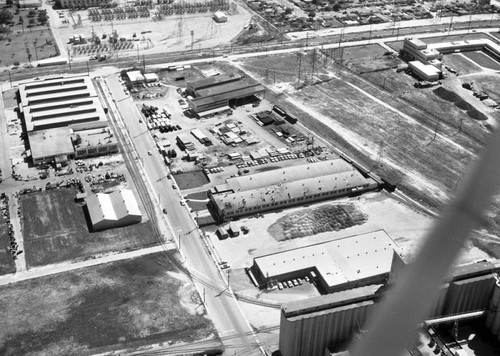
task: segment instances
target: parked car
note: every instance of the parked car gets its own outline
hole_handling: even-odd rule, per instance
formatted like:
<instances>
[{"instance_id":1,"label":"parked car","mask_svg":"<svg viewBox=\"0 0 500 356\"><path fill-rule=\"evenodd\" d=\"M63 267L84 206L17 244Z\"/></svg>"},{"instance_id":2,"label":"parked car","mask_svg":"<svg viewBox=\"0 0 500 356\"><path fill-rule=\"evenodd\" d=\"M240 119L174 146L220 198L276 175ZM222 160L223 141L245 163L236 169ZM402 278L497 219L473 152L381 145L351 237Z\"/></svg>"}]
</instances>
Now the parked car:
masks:
<instances>
[{"instance_id":1,"label":"parked car","mask_svg":"<svg viewBox=\"0 0 500 356\"><path fill-rule=\"evenodd\" d=\"M291 281L288 281L286 282L289 288L293 288L294 285L293 284Z\"/></svg>"},{"instance_id":2,"label":"parked car","mask_svg":"<svg viewBox=\"0 0 500 356\"><path fill-rule=\"evenodd\" d=\"M294 286L298 286L299 285L297 280L295 279L293 279L292 282Z\"/></svg>"},{"instance_id":3,"label":"parked car","mask_svg":"<svg viewBox=\"0 0 500 356\"><path fill-rule=\"evenodd\" d=\"M283 289L283 284L281 282L278 282L277 286L278 284L278 289L281 290Z\"/></svg>"}]
</instances>

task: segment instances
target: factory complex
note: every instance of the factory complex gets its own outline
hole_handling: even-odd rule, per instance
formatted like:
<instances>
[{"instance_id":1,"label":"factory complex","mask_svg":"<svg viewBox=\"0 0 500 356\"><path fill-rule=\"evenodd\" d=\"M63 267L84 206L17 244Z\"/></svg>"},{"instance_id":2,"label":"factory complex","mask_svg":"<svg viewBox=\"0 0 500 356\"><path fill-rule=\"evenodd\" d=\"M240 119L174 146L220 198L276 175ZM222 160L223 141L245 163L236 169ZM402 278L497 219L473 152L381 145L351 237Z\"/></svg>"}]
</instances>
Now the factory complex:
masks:
<instances>
[{"instance_id":1,"label":"factory complex","mask_svg":"<svg viewBox=\"0 0 500 356\"><path fill-rule=\"evenodd\" d=\"M86 198L86 205L92 231L100 231L106 229L117 227L121 227L141 222L142 215L135 197L132 191L127 189L113 191L111 194L98 193Z\"/></svg>"},{"instance_id":2,"label":"factory complex","mask_svg":"<svg viewBox=\"0 0 500 356\"><path fill-rule=\"evenodd\" d=\"M462 41L444 42L431 44L427 44L417 38L405 38L403 45L402 53L408 61L409 68L420 80L431 81L438 81L442 76L442 63L441 61L443 54L473 51L482 51L497 60L500 60L500 46L489 39L477 39Z\"/></svg>"},{"instance_id":3,"label":"factory complex","mask_svg":"<svg viewBox=\"0 0 500 356\"><path fill-rule=\"evenodd\" d=\"M218 219L225 220L241 216L323 200L358 194L368 191L377 189L380 185L370 177L365 177L350 164L341 159L334 159L308 164L267 171L250 175L226 179L226 184L216 186L209 191L209 196L213 210Z\"/></svg>"},{"instance_id":4,"label":"factory complex","mask_svg":"<svg viewBox=\"0 0 500 356\"><path fill-rule=\"evenodd\" d=\"M245 78L238 74L233 73L229 74L219 75L192 81L187 83L188 102L189 107L198 117L202 117L230 110L230 106L246 103L254 100L255 96L263 94L265 89L260 83L250 78Z\"/></svg>"},{"instance_id":5,"label":"factory complex","mask_svg":"<svg viewBox=\"0 0 500 356\"><path fill-rule=\"evenodd\" d=\"M260 287L265 287L271 280L280 282L312 275L319 288L328 293L368 284L382 283L388 277L392 264L399 265L404 264L399 255L397 245L385 231L382 230L356 236L349 237L267 255L255 258L249 272Z\"/></svg>"},{"instance_id":6,"label":"factory complex","mask_svg":"<svg viewBox=\"0 0 500 356\"><path fill-rule=\"evenodd\" d=\"M20 85L18 93L19 109L25 124L32 158L34 164L53 162L64 163L69 159L76 157L81 158L117 152L118 150L117 140L110 131L106 114L107 110L102 107L93 84L89 77L69 77L34 81Z\"/></svg>"},{"instance_id":7,"label":"factory complex","mask_svg":"<svg viewBox=\"0 0 500 356\"><path fill-rule=\"evenodd\" d=\"M500 339L500 283L496 276L500 268L498 264L487 262L480 262L458 267L450 273L446 283L441 286L441 293L426 321L416 329L422 341L408 347L412 355L432 354L451 355L474 355L467 352L469 341L473 350L478 346L478 331L484 332L480 339L487 340L489 336L496 340ZM387 289L383 284L370 284L355 288L304 300L294 301L283 305L281 311L279 349L282 356L317 355L347 355L346 350L351 339L356 336L362 337L364 324ZM458 329L469 322L482 330L472 330L470 335L464 336L464 340L446 341L453 329ZM494 355L494 346L482 341L480 345L484 351L489 349ZM390 273L398 273L396 269Z\"/></svg>"}]
</instances>

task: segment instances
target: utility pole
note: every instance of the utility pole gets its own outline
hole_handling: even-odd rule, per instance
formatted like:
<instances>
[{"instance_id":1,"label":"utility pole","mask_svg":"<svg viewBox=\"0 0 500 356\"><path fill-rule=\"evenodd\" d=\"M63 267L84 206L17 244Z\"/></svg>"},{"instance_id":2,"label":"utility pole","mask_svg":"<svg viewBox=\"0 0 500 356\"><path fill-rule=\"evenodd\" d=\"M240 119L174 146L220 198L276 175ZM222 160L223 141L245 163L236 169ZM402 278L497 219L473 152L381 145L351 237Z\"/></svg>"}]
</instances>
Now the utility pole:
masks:
<instances>
[{"instance_id":1,"label":"utility pole","mask_svg":"<svg viewBox=\"0 0 500 356\"><path fill-rule=\"evenodd\" d=\"M316 59L316 48L314 48L312 54L312 72L311 77L313 80L314 75Z\"/></svg>"},{"instance_id":2,"label":"utility pole","mask_svg":"<svg viewBox=\"0 0 500 356\"><path fill-rule=\"evenodd\" d=\"M448 29L448 34L449 36L452 28L453 18L453 13L450 20L449 31Z\"/></svg>"},{"instance_id":3,"label":"utility pole","mask_svg":"<svg viewBox=\"0 0 500 356\"><path fill-rule=\"evenodd\" d=\"M301 82L300 81L301 73L301 67L302 57L302 53L300 52L298 52L299 60L298 76L298 80L297 83Z\"/></svg>"},{"instance_id":4,"label":"utility pole","mask_svg":"<svg viewBox=\"0 0 500 356\"><path fill-rule=\"evenodd\" d=\"M87 72L88 76L90 76L89 61L86 62L87 66Z\"/></svg>"},{"instance_id":5,"label":"utility pole","mask_svg":"<svg viewBox=\"0 0 500 356\"><path fill-rule=\"evenodd\" d=\"M37 41L35 40L33 44L34 44L35 53L36 57L37 62L38 61L37 50Z\"/></svg>"},{"instance_id":6,"label":"utility pole","mask_svg":"<svg viewBox=\"0 0 500 356\"><path fill-rule=\"evenodd\" d=\"M195 31L191 30L191 51L193 51L194 39L194 32Z\"/></svg>"},{"instance_id":7,"label":"utility pole","mask_svg":"<svg viewBox=\"0 0 500 356\"><path fill-rule=\"evenodd\" d=\"M146 63L145 65L145 57L143 54L143 68L145 72Z\"/></svg>"},{"instance_id":8,"label":"utility pole","mask_svg":"<svg viewBox=\"0 0 500 356\"><path fill-rule=\"evenodd\" d=\"M9 77L10 87L12 90L12 83L11 72L9 68L8 73Z\"/></svg>"}]
</instances>

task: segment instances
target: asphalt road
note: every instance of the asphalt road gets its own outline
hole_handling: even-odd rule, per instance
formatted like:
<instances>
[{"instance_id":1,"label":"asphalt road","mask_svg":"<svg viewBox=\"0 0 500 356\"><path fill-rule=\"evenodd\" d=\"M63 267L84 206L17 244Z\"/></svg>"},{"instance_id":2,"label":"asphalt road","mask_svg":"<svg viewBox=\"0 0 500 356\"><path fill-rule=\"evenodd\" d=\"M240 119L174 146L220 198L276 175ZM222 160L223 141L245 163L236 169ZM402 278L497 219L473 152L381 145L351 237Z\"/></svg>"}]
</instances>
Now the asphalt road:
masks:
<instances>
[{"instance_id":1,"label":"asphalt road","mask_svg":"<svg viewBox=\"0 0 500 356\"><path fill-rule=\"evenodd\" d=\"M227 287L225 278L221 277L220 271L214 262L190 213L187 205L181 205L182 196L178 190L172 187L173 180L167 178L168 171L163 162L163 158L159 153L151 136L147 130L145 124L139 122L140 114L132 98L124 94L123 88L115 76L106 77L107 85L114 99L122 120L127 128L148 179L147 186L152 189L158 203L168 211L166 217L173 233L165 229L161 231L167 239L172 238L181 242L181 251L185 258L184 266L188 269L201 296L205 295L205 305L210 316L213 321L226 348L226 355L256 355L260 354L258 343L255 336L239 306L237 300ZM148 155L148 151L152 151L152 155Z\"/></svg>"}]
</instances>

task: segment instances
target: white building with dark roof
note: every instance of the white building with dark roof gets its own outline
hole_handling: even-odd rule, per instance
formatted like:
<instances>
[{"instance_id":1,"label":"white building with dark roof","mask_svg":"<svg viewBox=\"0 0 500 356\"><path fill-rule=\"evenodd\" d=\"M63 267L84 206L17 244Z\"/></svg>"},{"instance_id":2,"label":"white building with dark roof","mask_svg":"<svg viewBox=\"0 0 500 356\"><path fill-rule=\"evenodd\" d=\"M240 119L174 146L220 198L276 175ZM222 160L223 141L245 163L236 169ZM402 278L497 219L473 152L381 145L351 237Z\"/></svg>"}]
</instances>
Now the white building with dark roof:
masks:
<instances>
[{"instance_id":1,"label":"white building with dark roof","mask_svg":"<svg viewBox=\"0 0 500 356\"><path fill-rule=\"evenodd\" d=\"M93 231L98 231L106 229L125 226L141 222L142 218L142 215L137 202L133 193L131 190L124 189L119 191L115 191L109 194L99 193L95 195L91 196L86 199L88 213Z\"/></svg>"}]
</instances>

